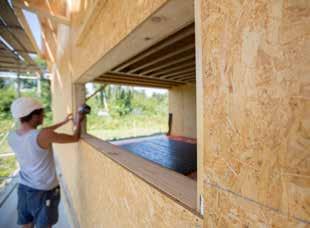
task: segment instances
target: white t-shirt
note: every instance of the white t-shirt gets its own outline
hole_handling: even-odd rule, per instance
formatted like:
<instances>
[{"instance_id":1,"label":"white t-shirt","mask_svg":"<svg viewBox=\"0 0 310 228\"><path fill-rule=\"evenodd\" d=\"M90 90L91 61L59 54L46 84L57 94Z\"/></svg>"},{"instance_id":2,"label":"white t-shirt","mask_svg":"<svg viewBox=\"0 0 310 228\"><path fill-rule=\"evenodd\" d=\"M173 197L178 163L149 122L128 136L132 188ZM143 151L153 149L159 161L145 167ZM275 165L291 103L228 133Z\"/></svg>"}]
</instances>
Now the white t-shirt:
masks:
<instances>
[{"instance_id":1,"label":"white t-shirt","mask_svg":"<svg viewBox=\"0 0 310 228\"><path fill-rule=\"evenodd\" d=\"M40 147L37 142L37 137L39 133L39 130L34 129L22 135L18 135L15 130L10 132L8 138L8 142L15 154L20 166L20 170L19 175L20 179L20 183L29 187L40 190L50 190L58 186L58 182L56 172L54 158L52 149L47 150Z\"/></svg>"}]
</instances>

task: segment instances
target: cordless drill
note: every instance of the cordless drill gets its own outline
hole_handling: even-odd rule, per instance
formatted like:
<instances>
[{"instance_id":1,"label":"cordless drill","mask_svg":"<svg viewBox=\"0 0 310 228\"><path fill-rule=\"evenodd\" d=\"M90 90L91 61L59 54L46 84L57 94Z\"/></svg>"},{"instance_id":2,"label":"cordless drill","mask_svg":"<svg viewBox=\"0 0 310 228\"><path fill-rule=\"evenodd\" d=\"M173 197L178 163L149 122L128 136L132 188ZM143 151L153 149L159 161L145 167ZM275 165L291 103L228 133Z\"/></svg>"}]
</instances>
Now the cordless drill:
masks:
<instances>
[{"instance_id":1,"label":"cordless drill","mask_svg":"<svg viewBox=\"0 0 310 228\"><path fill-rule=\"evenodd\" d=\"M83 105L79 107L78 111L80 112L78 113L85 114L89 114L91 111L91 107L89 105L85 104L83 104Z\"/></svg>"}]
</instances>

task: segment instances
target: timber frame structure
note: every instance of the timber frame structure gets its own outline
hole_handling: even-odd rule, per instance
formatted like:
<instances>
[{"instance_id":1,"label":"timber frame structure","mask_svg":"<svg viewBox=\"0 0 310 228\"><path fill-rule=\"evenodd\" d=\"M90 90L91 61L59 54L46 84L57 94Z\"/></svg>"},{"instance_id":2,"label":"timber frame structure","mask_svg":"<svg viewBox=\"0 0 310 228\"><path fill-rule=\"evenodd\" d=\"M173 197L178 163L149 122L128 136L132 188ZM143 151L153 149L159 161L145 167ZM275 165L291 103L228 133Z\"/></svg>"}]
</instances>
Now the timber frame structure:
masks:
<instances>
[{"instance_id":1,"label":"timber frame structure","mask_svg":"<svg viewBox=\"0 0 310 228\"><path fill-rule=\"evenodd\" d=\"M168 88L175 99L186 93L190 98L179 102L183 104L190 103L191 110L178 110L183 127L173 129L182 135L197 138L197 182L159 167L110 144L84 133L81 141L75 144L54 146L59 172L59 177L75 227L303 227L309 227L310 167L309 155L310 147L310 6L309 1L279 0L275 1L161 0L119 1L115 0L84 0L76 1L54 0L12 0L16 15L20 16L21 8L36 13L41 24L44 47L39 54L47 59L52 78L53 112L56 122L85 101L85 82L100 82ZM70 126L62 130L70 133L74 130ZM24 23L25 32L30 31Z\"/></svg>"},{"instance_id":2,"label":"timber frame structure","mask_svg":"<svg viewBox=\"0 0 310 228\"><path fill-rule=\"evenodd\" d=\"M16 72L20 73L33 72L40 74L41 70L34 61L29 55L30 54L40 53L39 49L36 43L24 16L20 10L15 10L15 13L7 1L2 1L0 5L0 72Z\"/></svg>"}]
</instances>

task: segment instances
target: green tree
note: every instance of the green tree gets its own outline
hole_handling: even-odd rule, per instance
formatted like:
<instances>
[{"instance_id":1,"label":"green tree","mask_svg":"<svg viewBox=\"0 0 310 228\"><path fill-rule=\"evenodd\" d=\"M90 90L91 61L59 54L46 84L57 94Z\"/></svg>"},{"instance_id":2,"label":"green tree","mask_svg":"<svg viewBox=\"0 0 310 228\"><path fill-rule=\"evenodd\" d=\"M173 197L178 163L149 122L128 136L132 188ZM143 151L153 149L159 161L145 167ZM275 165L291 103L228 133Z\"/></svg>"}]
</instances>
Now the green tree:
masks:
<instances>
[{"instance_id":1,"label":"green tree","mask_svg":"<svg viewBox=\"0 0 310 228\"><path fill-rule=\"evenodd\" d=\"M11 87L7 87L5 88L1 88L0 91L0 118L2 119L6 119L11 117L10 110L11 103L12 103L15 98L15 92Z\"/></svg>"}]
</instances>

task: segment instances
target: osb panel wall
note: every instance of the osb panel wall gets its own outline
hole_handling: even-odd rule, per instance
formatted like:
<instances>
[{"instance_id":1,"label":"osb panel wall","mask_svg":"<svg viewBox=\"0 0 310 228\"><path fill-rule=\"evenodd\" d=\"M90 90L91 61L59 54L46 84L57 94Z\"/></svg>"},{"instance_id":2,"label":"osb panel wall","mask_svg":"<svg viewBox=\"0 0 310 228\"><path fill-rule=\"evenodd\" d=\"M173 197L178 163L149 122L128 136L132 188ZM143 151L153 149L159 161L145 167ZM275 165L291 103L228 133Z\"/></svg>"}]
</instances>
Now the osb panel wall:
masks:
<instances>
[{"instance_id":1,"label":"osb panel wall","mask_svg":"<svg viewBox=\"0 0 310 228\"><path fill-rule=\"evenodd\" d=\"M204 159L204 185L206 214L205 219L205 227L305 227L310 225L310 163L309 159L310 143L310 1L287 0L267 1L269 0L251 1L199 0L202 28L203 53L204 117L205 144Z\"/></svg>"},{"instance_id":2,"label":"osb panel wall","mask_svg":"<svg viewBox=\"0 0 310 228\"><path fill-rule=\"evenodd\" d=\"M150 227L202 227L202 220L190 212L159 191L155 189L142 180L102 154L85 142L83 140L80 144L80 152L78 188L78 196L74 199L76 203L78 215L80 219L81 227L114 227L112 228L125 227L141 228Z\"/></svg>"},{"instance_id":3,"label":"osb panel wall","mask_svg":"<svg viewBox=\"0 0 310 228\"><path fill-rule=\"evenodd\" d=\"M183 136L192 138L196 138L196 93L195 84L186 84L188 85L174 87L169 90L169 113L173 113L173 117L171 133L172 135Z\"/></svg>"},{"instance_id":4,"label":"osb panel wall","mask_svg":"<svg viewBox=\"0 0 310 228\"><path fill-rule=\"evenodd\" d=\"M72 200L72 205L77 215L78 219L82 227L193 227L202 227L202 220L188 210L178 204L167 196L134 175L85 143L74 144L61 145L59 144L54 145L54 151L60 166L61 174ZM71 49L70 43L73 40L71 31L63 28L57 33L58 47L55 58L55 63L51 65L51 70L53 74L52 93L54 121L56 122L65 118L66 114L72 111L74 100L73 85L73 81L76 76L74 72L75 69L79 70L81 62L85 61L88 64L83 64L83 70L92 64L88 61L89 56L85 57L82 51L78 54ZM92 53L94 57L98 53L94 50L106 51L121 39L123 38L123 30L120 34L113 33L118 30L110 26L104 32L110 35L113 34L113 41L109 40L105 43L94 40L96 36L103 38L97 34L89 35L89 40L84 43L83 51ZM72 133L72 125L68 125L59 130L63 132ZM82 59L77 62L72 62L72 55L77 55ZM120 18L124 18L129 17L127 10ZM156 1L152 1L148 7L153 7ZM137 1L137 4L146 3L146 1ZM138 19L142 15L147 16L140 12L140 15L136 15ZM145 8L149 9L146 4L142 4ZM133 26L127 26L125 30L130 28ZM112 4L115 1L107 1ZM97 20L101 23L103 20ZM99 29L99 33L103 31ZM95 57L91 60L95 61ZM127 8L132 7L128 5Z\"/></svg>"},{"instance_id":5,"label":"osb panel wall","mask_svg":"<svg viewBox=\"0 0 310 228\"><path fill-rule=\"evenodd\" d=\"M57 39L58 49L56 50L55 63L51 65L52 79L52 104L53 118L54 122L62 121L68 113L72 113L73 101L73 86L71 77L72 73L72 70L69 41L70 43L70 28L68 27L59 26L59 30ZM60 167L60 171L68 189L70 189L70 195L72 199L78 197L77 191L78 187L77 182L79 178L78 174L79 166L79 155L77 152L78 143L74 143L72 144L67 144L63 145L57 144L53 145L54 152ZM57 130L61 132L72 134L73 126L69 123Z\"/></svg>"},{"instance_id":6,"label":"osb panel wall","mask_svg":"<svg viewBox=\"0 0 310 228\"><path fill-rule=\"evenodd\" d=\"M73 78L76 79L80 77L84 72L124 38L138 25L165 3L168 0L150 0L128 1L115 1L107 0L104 4L101 12L99 12L94 24L89 25L91 28L81 43L77 46L75 45L72 51L73 57L73 63L74 69ZM74 37L79 34L79 30L83 22L83 20L87 11L81 11L81 13L77 12L72 14L73 36ZM80 5L82 8L83 4Z\"/></svg>"}]
</instances>

